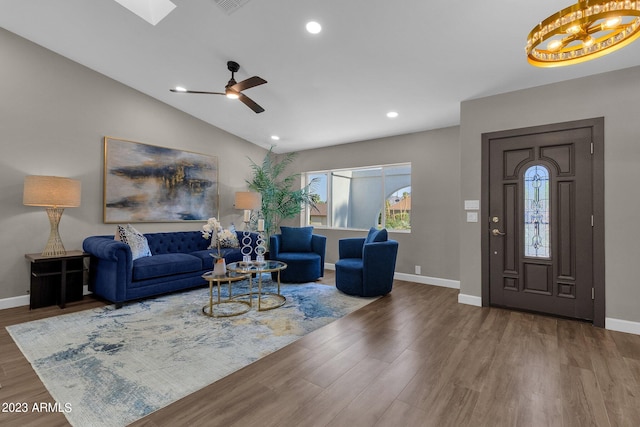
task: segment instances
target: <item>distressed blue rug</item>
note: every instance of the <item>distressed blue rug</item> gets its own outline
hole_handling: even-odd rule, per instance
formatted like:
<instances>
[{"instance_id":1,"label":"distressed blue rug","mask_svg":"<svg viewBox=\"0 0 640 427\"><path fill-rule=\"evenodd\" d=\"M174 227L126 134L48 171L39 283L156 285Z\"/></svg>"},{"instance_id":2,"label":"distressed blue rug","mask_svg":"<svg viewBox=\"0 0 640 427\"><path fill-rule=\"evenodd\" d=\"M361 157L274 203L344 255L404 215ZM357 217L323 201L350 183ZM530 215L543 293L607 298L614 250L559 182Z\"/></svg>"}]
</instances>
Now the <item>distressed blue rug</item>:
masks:
<instances>
[{"instance_id":1,"label":"distressed blue rug","mask_svg":"<svg viewBox=\"0 0 640 427\"><path fill-rule=\"evenodd\" d=\"M293 342L306 334L370 303L376 298L354 298L341 293L331 286L311 283L299 285L283 284L281 290L287 299L285 305L275 310L259 312L254 309L243 315L227 318L211 318L203 315L202 308L208 301L208 287L129 304L118 310L109 306L11 326L6 328L58 404L70 410L64 414L73 426L124 426L208 385L241 368Z\"/></svg>"}]
</instances>

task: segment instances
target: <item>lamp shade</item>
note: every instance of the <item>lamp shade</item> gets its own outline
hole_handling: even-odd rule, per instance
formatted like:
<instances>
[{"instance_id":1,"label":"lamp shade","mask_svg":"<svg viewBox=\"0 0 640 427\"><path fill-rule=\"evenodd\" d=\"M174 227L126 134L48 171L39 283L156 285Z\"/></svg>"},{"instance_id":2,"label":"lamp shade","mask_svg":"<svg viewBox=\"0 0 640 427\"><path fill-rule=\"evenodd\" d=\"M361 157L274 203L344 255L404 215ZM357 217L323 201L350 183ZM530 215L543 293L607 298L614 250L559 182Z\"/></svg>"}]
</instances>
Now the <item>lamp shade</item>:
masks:
<instances>
[{"instance_id":1,"label":"lamp shade","mask_svg":"<svg viewBox=\"0 0 640 427\"><path fill-rule=\"evenodd\" d=\"M235 202L234 204L236 209L241 209L250 210L257 209L261 207L262 198L260 193L252 192L235 192Z\"/></svg>"},{"instance_id":2,"label":"lamp shade","mask_svg":"<svg viewBox=\"0 0 640 427\"><path fill-rule=\"evenodd\" d=\"M23 195L23 204L29 206L39 206L64 208L69 207L76 207L80 206L81 194L81 181L69 178L50 176L38 176L30 175L25 177Z\"/></svg>"}]
</instances>

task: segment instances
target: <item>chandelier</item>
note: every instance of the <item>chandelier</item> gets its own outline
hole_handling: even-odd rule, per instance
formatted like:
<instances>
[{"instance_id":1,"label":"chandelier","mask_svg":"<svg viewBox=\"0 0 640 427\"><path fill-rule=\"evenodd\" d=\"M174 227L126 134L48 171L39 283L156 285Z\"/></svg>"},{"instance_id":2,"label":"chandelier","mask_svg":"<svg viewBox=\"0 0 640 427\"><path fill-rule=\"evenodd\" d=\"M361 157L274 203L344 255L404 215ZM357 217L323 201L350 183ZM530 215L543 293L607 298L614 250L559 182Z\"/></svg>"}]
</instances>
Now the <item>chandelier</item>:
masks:
<instances>
[{"instance_id":1,"label":"chandelier","mask_svg":"<svg viewBox=\"0 0 640 427\"><path fill-rule=\"evenodd\" d=\"M602 56L625 46L640 36L640 1L578 0L579 2L548 17L532 29L527 38L526 52L530 64L540 67L555 67L579 63Z\"/></svg>"}]
</instances>

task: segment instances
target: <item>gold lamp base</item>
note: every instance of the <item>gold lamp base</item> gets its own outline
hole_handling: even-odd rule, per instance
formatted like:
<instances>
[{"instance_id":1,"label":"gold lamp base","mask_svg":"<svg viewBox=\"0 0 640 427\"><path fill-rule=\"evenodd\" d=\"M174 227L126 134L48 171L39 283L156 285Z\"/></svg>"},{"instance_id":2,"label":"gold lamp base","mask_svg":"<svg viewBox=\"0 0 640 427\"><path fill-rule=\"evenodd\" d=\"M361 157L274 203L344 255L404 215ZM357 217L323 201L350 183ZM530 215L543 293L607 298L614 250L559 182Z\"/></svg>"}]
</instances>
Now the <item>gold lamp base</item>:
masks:
<instances>
[{"instance_id":1,"label":"gold lamp base","mask_svg":"<svg viewBox=\"0 0 640 427\"><path fill-rule=\"evenodd\" d=\"M63 245L58 229L59 223L64 210L63 208L48 207L46 210L50 223L50 233L48 241L42 255L49 257L66 255L66 251Z\"/></svg>"}]
</instances>

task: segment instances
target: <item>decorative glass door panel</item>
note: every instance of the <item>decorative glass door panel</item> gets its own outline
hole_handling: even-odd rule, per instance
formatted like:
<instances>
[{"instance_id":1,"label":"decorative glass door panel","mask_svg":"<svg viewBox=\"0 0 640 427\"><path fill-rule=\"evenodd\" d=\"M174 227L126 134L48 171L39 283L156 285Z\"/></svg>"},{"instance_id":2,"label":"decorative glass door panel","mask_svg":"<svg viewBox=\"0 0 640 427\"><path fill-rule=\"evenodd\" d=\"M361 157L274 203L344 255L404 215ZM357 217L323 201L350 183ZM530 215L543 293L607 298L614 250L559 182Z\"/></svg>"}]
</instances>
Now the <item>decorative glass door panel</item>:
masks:
<instances>
[{"instance_id":1,"label":"decorative glass door panel","mask_svg":"<svg viewBox=\"0 0 640 427\"><path fill-rule=\"evenodd\" d=\"M528 168L524 174L524 253L526 257L546 258L550 258L549 201L549 171L544 165L535 165Z\"/></svg>"}]
</instances>

